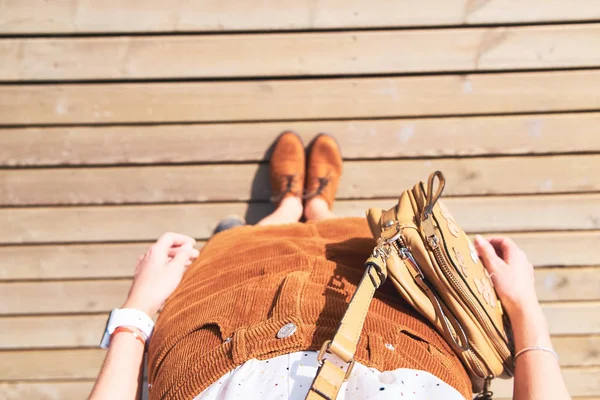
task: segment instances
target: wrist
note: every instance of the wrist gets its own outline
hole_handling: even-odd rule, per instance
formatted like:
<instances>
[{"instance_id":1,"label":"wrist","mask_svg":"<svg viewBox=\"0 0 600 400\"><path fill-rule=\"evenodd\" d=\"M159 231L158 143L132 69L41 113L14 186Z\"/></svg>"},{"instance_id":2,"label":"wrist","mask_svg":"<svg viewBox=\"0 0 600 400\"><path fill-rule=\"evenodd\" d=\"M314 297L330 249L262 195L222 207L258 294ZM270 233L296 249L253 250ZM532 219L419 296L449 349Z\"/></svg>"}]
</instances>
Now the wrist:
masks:
<instances>
[{"instance_id":1,"label":"wrist","mask_svg":"<svg viewBox=\"0 0 600 400\"><path fill-rule=\"evenodd\" d=\"M144 347L148 338L144 332L138 328L134 326L127 325L123 325L116 328L114 332L111 335L110 340L111 344L117 336L126 337L132 338L140 342Z\"/></svg>"},{"instance_id":2,"label":"wrist","mask_svg":"<svg viewBox=\"0 0 600 400\"><path fill-rule=\"evenodd\" d=\"M128 298L122 306L121 308L123 308L134 309L145 313L146 314L151 318L153 318L157 311L152 307L148 304L145 302L138 301L135 299L130 299Z\"/></svg>"},{"instance_id":3,"label":"wrist","mask_svg":"<svg viewBox=\"0 0 600 400\"><path fill-rule=\"evenodd\" d=\"M529 319L534 316L542 314L542 310L536 296L529 297L531 298L510 302L503 304L506 311L511 321L514 319Z\"/></svg>"}]
</instances>

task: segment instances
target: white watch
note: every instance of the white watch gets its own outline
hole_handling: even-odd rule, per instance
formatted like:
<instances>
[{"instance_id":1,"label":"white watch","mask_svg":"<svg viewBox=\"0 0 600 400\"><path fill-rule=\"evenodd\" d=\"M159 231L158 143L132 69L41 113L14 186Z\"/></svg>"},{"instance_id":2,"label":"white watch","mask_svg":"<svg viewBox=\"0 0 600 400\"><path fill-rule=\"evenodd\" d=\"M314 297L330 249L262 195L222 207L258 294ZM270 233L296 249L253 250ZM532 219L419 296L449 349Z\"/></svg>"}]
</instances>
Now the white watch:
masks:
<instances>
[{"instance_id":1,"label":"white watch","mask_svg":"<svg viewBox=\"0 0 600 400\"><path fill-rule=\"evenodd\" d=\"M145 313L136 309L122 308L124 309L113 309L110 314L106 326L105 331L100 344L100 347L105 349L109 346L112 333L120 326L129 326L134 327L140 330L147 341L150 337L154 327L154 321Z\"/></svg>"}]
</instances>

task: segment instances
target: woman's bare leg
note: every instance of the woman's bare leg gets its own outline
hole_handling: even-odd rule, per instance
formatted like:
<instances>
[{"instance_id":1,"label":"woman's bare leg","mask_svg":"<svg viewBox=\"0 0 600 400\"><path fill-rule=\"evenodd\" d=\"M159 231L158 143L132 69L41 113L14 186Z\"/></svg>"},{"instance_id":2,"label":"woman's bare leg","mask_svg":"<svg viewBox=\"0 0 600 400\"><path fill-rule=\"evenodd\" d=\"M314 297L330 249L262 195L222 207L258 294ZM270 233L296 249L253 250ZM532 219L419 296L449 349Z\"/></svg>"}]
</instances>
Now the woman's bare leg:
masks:
<instances>
[{"instance_id":1,"label":"woman's bare leg","mask_svg":"<svg viewBox=\"0 0 600 400\"><path fill-rule=\"evenodd\" d=\"M300 198L295 196L288 196L283 199L275 211L257 223L257 225L263 226L270 225L278 225L298 222L302 216L303 210L302 202Z\"/></svg>"},{"instance_id":2,"label":"woman's bare leg","mask_svg":"<svg viewBox=\"0 0 600 400\"><path fill-rule=\"evenodd\" d=\"M329 219L338 217L329 209L328 203L322 198L320 197L314 197L306 202L304 210L304 215L307 220L312 220L317 221Z\"/></svg>"}]
</instances>

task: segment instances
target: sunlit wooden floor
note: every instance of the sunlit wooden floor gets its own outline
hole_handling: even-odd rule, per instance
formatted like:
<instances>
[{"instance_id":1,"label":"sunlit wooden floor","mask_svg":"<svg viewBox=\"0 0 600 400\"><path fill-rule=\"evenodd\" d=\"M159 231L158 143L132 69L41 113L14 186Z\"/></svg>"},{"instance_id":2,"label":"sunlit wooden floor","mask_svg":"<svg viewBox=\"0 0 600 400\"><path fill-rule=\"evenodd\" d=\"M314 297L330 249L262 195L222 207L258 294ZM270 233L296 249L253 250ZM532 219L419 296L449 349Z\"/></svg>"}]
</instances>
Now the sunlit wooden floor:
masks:
<instances>
[{"instance_id":1,"label":"sunlit wooden floor","mask_svg":"<svg viewBox=\"0 0 600 400\"><path fill-rule=\"evenodd\" d=\"M335 210L339 215L361 215L369 205L391 206L401 191L438 168L447 174L447 204L469 233L505 232L518 240L536 266L537 287L571 392L577 399L600 399L600 31L600 3L593 0L451 0L395 1L377 0L267 1L199 0L172 8L167 1L74 1L10 0L0 2L0 385L0 399L79 399L87 397L105 353L97 347L108 311L123 302L138 254L163 231L178 231L206 241L220 217L242 214L252 223L270 211L267 163L271 143L283 129L297 130L307 143L319 132L332 132L341 144L346 162ZM511 381L494 383L498 397L511 398Z\"/></svg>"}]
</instances>

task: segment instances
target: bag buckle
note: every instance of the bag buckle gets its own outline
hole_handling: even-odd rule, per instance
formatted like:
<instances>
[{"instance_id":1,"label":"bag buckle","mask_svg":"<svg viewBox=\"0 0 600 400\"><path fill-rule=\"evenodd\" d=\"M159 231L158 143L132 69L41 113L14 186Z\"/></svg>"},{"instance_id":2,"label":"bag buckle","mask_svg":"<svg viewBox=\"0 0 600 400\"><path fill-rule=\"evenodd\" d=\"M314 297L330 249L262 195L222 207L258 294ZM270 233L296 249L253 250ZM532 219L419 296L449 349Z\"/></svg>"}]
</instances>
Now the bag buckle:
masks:
<instances>
[{"instance_id":1,"label":"bag buckle","mask_svg":"<svg viewBox=\"0 0 600 400\"><path fill-rule=\"evenodd\" d=\"M329 350L332 342L332 340L326 340L323 344L317 356L317 361L320 367L323 365L324 359L326 354L330 354L335 356L343 361L339 356ZM353 358L346 363L347 367L345 374L344 381L346 381L350 376L354 367L355 363L355 359Z\"/></svg>"}]
</instances>

